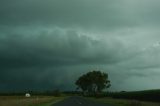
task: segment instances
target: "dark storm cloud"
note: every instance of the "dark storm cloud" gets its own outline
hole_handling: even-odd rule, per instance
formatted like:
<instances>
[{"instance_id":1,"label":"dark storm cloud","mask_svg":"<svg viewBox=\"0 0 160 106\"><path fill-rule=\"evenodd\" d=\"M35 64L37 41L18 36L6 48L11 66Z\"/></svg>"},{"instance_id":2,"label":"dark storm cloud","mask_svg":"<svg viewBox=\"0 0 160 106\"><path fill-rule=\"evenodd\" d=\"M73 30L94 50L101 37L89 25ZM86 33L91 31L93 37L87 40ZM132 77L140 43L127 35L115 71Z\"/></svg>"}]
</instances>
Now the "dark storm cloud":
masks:
<instances>
[{"instance_id":1,"label":"dark storm cloud","mask_svg":"<svg viewBox=\"0 0 160 106\"><path fill-rule=\"evenodd\" d=\"M1 68L0 66L1 73L0 78L2 86L9 87L13 85L9 83L13 83L16 85L13 87L10 87L15 89L18 86L20 90L24 88L29 89L28 86L30 86L34 89L38 89L39 86L42 89L51 89L48 87L55 88L68 88L61 86L65 86L63 82L65 78L69 80L64 83L70 82L69 84L73 83L72 85L73 87L74 81L70 79L75 79L75 75L71 77L66 77L67 73L71 73L74 72L75 74L80 72L75 72L75 70L83 72L81 69L85 69L86 65L90 67L96 66L102 64L109 64L116 63L120 61L118 55L122 55L120 49L111 49L109 45L123 49L123 45L120 42L112 40L112 42L108 43L101 39L97 39L87 35L79 33L73 30L68 30L57 28L53 28L52 30L48 29L43 31L37 29L36 32L32 31L25 31L23 32L14 30L14 31L10 30L8 34L6 33L0 37L0 60ZM46 86L42 87L40 85L46 83ZM74 71L73 66L78 66ZM52 79L54 81L49 81Z\"/></svg>"},{"instance_id":2,"label":"dark storm cloud","mask_svg":"<svg viewBox=\"0 0 160 106\"><path fill-rule=\"evenodd\" d=\"M39 33L33 37L31 39L31 36L26 34L27 35L12 34L14 35L5 35L5 37L0 39L0 48L1 52L0 55L2 67L8 67L12 68L12 66L15 67L25 67L38 65L46 66L74 64L87 64L91 63L96 64L110 63L118 61L120 61L113 57L116 55L119 50L113 49L110 48L104 40L97 40L90 37L87 37L87 35L81 35L74 31L64 31L56 30L49 33L50 32L43 32L39 31ZM121 46L119 42L115 42L112 46L117 46L115 47Z\"/></svg>"},{"instance_id":3,"label":"dark storm cloud","mask_svg":"<svg viewBox=\"0 0 160 106\"><path fill-rule=\"evenodd\" d=\"M88 71L95 69L101 69L104 71L109 73L112 83L112 89L119 90L134 90L141 89L158 88L158 85L154 84L147 85L146 81L151 82L154 78L155 82L159 80L156 76L160 74L158 70L160 65L159 64L160 55L159 32L160 25L159 20L160 16L159 11L159 1L155 0L131 0L73 0L13 0L1 0L0 3L0 84L0 90L11 89L45 89L56 88L71 89L73 88L74 80L80 75ZM67 82L69 86L65 86ZM136 84L140 80L140 82Z\"/></svg>"}]
</instances>

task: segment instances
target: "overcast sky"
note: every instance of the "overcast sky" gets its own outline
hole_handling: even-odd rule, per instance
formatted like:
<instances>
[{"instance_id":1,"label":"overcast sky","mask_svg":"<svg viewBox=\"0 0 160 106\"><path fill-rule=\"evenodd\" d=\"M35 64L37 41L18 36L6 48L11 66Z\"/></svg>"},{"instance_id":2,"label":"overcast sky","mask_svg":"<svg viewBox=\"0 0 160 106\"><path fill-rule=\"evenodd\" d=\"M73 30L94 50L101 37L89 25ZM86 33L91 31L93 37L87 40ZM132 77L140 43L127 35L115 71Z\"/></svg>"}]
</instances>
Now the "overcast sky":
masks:
<instances>
[{"instance_id":1,"label":"overcast sky","mask_svg":"<svg viewBox=\"0 0 160 106\"><path fill-rule=\"evenodd\" d=\"M33 90L48 90L53 89L70 90L74 90L75 88L74 82L79 76L89 71L96 70L100 70L108 73L112 85L110 89L113 90L135 90L156 89L160 88L160 11L160 0L0 0L0 91Z\"/></svg>"}]
</instances>

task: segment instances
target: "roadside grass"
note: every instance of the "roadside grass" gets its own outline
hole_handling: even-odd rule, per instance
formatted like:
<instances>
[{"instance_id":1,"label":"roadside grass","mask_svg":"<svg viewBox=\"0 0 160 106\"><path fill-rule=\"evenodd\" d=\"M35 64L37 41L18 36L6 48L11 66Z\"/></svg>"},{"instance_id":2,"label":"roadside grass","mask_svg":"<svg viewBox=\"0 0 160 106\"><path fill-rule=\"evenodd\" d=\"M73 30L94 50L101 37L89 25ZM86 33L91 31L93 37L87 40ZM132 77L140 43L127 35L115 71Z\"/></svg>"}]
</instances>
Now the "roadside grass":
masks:
<instances>
[{"instance_id":1,"label":"roadside grass","mask_svg":"<svg viewBox=\"0 0 160 106\"><path fill-rule=\"evenodd\" d=\"M149 102L143 101L132 100L120 99L106 98L86 98L91 100L94 101L103 103L110 104L112 106L160 106L160 103Z\"/></svg>"},{"instance_id":2,"label":"roadside grass","mask_svg":"<svg viewBox=\"0 0 160 106\"><path fill-rule=\"evenodd\" d=\"M63 100L68 97L53 97L52 99L47 101L41 102L34 104L28 106L51 106L51 105Z\"/></svg>"},{"instance_id":3,"label":"roadside grass","mask_svg":"<svg viewBox=\"0 0 160 106\"><path fill-rule=\"evenodd\" d=\"M0 106L50 106L50 105L62 100L65 98L67 98L63 96L61 97L45 96L33 96L29 98L28 98L21 96L0 96Z\"/></svg>"}]
</instances>

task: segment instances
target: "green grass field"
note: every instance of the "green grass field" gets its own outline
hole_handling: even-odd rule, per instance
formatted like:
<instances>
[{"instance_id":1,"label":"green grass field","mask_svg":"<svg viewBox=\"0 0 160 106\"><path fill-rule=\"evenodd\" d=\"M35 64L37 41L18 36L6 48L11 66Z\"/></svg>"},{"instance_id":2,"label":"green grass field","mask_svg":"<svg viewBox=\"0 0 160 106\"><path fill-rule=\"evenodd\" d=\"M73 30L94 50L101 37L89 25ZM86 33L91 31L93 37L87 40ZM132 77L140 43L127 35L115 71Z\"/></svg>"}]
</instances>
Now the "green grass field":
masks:
<instances>
[{"instance_id":1,"label":"green grass field","mask_svg":"<svg viewBox=\"0 0 160 106\"><path fill-rule=\"evenodd\" d=\"M105 96L103 97L110 97L120 99L132 99L144 101L159 102L160 102L160 90L158 89L156 90L151 90L137 91L123 92L111 92L105 93Z\"/></svg>"},{"instance_id":2,"label":"green grass field","mask_svg":"<svg viewBox=\"0 0 160 106\"><path fill-rule=\"evenodd\" d=\"M114 106L160 106L160 103L148 102L140 101L132 100L120 99L106 98L86 98L97 102L100 102L113 105Z\"/></svg>"},{"instance_id":3,"label":"green grass field","mask_svg":"<svg viewBox=\"0 0 160 106\"><path fill-rule=\"evenodd\" d=\"M65 98L67 97L61 97L45 96L33 96L29 98L28 98L21 96L0 96L0 106L50 106L50 105L62 100Z\"/></svg>"}]
</instances>

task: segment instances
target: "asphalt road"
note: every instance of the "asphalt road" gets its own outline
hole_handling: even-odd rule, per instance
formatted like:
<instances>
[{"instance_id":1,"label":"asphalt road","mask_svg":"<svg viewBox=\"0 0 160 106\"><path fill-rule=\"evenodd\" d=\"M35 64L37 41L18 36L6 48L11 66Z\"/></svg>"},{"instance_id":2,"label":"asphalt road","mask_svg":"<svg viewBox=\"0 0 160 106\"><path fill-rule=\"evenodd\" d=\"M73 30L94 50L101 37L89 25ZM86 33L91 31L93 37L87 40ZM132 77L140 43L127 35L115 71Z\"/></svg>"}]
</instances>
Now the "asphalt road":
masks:
<instances>
[{"instance_id":1,"label":"asphalt road","mask_svg":"<svg viewBox=\"0 0 160 106\"><path fill-rule=\"evenodd\" d=\"M69 98L68 98L60 102L53 105L51 106L109 106L111 105L107 105L102 103L98 103L93 101L87 100L81 97L71 97Z\"/></svg>"}]
</instances>

